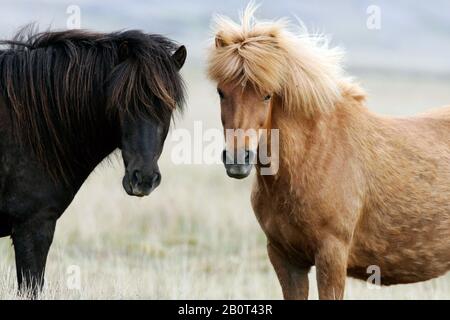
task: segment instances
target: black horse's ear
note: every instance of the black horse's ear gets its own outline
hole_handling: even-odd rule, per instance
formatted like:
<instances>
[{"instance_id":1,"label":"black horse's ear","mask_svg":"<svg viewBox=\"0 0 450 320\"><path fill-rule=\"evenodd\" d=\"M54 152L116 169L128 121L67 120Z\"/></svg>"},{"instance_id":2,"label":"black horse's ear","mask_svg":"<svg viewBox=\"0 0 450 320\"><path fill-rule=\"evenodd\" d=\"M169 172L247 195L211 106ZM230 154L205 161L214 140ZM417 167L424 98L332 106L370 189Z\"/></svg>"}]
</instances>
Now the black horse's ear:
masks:
<instances>
[{"instance_id":1,"label":"black horse's ear","mask_svg":"<svg viewBox=\"0 0 450 320\"><path fill-rule=\"evenodd\" d=\"M180 46L172 56L172 58L175 64L179 71L182 68L186 60L187 55L187 51L185 46L183 45L181 46Z\"/></svg>"}]
</instances>

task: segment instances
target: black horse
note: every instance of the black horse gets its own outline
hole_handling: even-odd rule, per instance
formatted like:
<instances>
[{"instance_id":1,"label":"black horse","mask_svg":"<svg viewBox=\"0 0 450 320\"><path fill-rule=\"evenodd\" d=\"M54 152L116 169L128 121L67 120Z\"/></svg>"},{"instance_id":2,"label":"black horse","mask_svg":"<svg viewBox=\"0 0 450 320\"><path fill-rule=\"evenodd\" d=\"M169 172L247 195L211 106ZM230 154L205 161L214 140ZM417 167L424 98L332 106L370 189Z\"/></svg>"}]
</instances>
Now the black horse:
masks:
<instances>
[{"instance_id":1,"label":"black horse","mask_svg":"<svg viewBox=\"0 0 450 320\"><path fill-rule=\"evenodd\" d=\"M122 186L130 196L146 196L159 185L161 178L157 163L167 135L174 110L183 106L184 86L179 72L185 61L187 49L162 36L146 34L139 31L126 31L106 34L83 31L70 31L35 33L29 29L21 31L13 40L0 42L5 48L0 51L0 237L11 236L14 244L19 291L30 290L34 296L42 289L47 254L51 244L57 220L69 205L85 180L97 165L117 148L121 149L126 170Z\"/></svg>"}]
</instances>

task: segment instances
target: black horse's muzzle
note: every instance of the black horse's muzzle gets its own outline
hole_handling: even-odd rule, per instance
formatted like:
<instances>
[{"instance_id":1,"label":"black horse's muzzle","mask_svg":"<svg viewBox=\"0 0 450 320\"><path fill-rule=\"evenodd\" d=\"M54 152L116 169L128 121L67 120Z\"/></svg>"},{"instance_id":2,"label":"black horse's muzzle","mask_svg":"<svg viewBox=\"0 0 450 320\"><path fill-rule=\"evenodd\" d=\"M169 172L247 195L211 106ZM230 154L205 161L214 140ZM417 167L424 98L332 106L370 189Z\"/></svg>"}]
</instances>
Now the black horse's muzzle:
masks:
<instances>
[{"instance_id":1,"label":"black horse's muzzle","mask_svg":"<svg viewBox=\"0 0 450 320\"><path fill-rule=\"evenodd\" d=\"M140 197L147 196L159 186L161 181L161 175L159 171L155 171L151 174L144 174L139 170L135 170L130 173L127 171L123 179L123 186L128 195Z\"/></svg>"},{"instance_id":2,"label":"black horse's muzzle","mask_svg":"<svg viewBox=\"0 0 450 320\"><path fill-rule=\"evenodd\" d=\"M251 172L254 162L255 158L255 154L252 150L247 150L235 152L229 152L225 149L222 154L222 160L225 166L227 174L229 177L237 179L243 179L249 176Z\"/></svg>"}]
</instances>

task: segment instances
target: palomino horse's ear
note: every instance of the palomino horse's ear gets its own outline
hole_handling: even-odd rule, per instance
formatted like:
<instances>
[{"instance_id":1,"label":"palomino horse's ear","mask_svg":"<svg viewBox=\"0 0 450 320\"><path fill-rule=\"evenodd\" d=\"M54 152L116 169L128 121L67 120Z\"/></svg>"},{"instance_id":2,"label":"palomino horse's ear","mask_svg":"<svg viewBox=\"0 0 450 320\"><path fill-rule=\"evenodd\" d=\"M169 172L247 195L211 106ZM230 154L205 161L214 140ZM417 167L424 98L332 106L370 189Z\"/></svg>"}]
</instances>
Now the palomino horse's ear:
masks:
<instances>
[{"instance_id":1,"label":"palomino horse's ear","mask_svg":"<svg viewBox=\"0 0 450 320\"><path fill-rule=\"evenodd\" d=\"M216 48L221 48L226 46L226 44L222 37L219 35L218 34L215 38L215 44Z\"/></svg>"},{"instance_id":2,"label":"palomino horse's ear","mask_svg":"<svg viewBox=\"0 0 450 320\"><path fill-rule=\"evenodd\" d=\"M185 46L183 45L181 46L180 46L172 56L172 58L175 63L175 64L179 71L183 66L186 60L187 55L187 51Z\"/></svg>"}]
</instances>

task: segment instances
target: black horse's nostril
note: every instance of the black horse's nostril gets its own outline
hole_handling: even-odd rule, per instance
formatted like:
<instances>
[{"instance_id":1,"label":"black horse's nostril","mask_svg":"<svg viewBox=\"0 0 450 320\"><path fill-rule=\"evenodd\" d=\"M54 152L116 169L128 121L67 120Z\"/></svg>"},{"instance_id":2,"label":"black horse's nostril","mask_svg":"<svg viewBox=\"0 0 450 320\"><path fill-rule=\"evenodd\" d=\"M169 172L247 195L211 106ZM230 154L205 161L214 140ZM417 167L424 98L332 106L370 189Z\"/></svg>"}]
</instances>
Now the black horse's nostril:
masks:
<instances>
[{"instance_id":1,"label":"black horse's nostril","mask_svg":"<svg viewBox=\"0 0 450 320\"><path fill-rule=\"evenodd\" d=\"M159 185L161 181L161 174L157 172L153 175L152 180L152 187L155 187Z\"/></svg>"},{"instance_id":2,"label":"black horse's nostril","mask_svg":"<svg viewBox=\"0 0 450 320\"><path fill-rule=\"evenodd\" d=\"M132 173L131 178L131 184L136 186L140 184L142 181L142 175L140 171L138 170L136 170Z\"/></svg>"}]
</instances>

